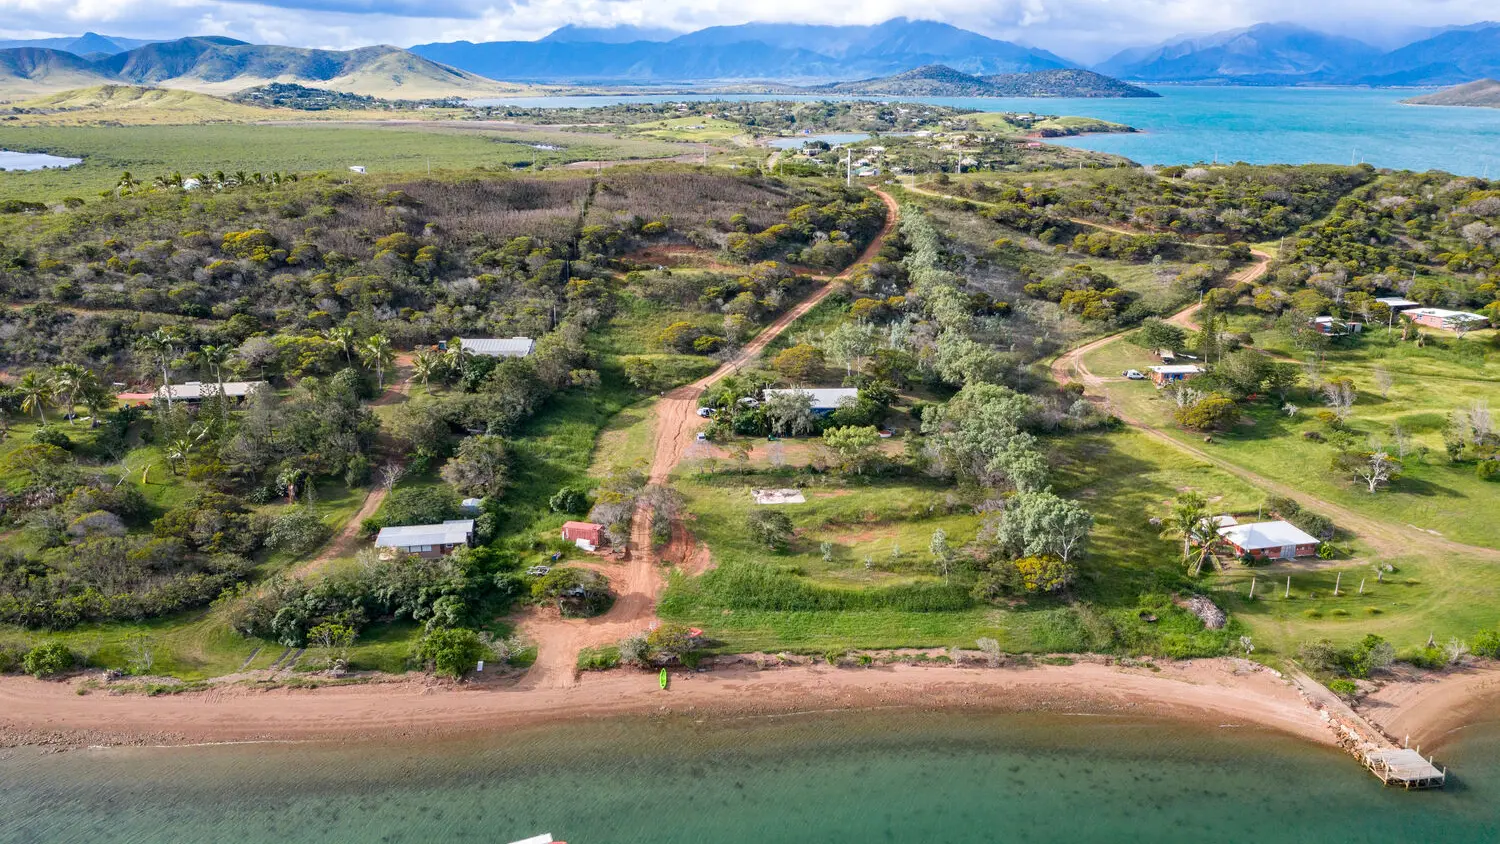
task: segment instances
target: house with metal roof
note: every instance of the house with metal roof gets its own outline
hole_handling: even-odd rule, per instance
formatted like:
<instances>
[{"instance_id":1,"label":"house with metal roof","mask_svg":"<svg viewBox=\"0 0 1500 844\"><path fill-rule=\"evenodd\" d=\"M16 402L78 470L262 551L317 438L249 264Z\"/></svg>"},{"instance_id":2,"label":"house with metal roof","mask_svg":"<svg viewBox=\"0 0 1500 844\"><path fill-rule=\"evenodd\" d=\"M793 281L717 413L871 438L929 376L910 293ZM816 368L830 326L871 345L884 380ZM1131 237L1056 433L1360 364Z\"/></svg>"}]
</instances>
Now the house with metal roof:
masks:
<instances>
[{"instance_id":1,"label":"house with metal roof","mask_svg":"<svg viewBox=\"0 0 1500 844\"><path fill-rule=\"evenodd\" d=\"M1420 307L1420 303L1403 297L1377 297L1375 301L1385 305L1393 311L1404 311L1413 308Z\"/></svg>"},{"instance_id":2,"label":"house with metal roof","mask_svg":"<svg viewBox=\"0 0 1500 844\"><path fill-rule=\"evenodd\" d=\"M1243 557L1248 556L1263 559L1293 559L1299 557L1316 555L1322 541L1286 521L1273 521L1232 525L1219 528L1217 532L1221 539L1232 547L1237 555Z\"/></svg>"},{"instance_id":3,"label":"house with metal roof","mask_svg":"<svg viewBox=\"0 0 1500 844\"><path fill-rule=\"evenodd\" d=\"M483 356L518 358L529 356L534 351L535 341L525 337L514 337L510 338L460 338L461 348L470 353Z\"/></svg>"},{"instance_id":4,"label":"house with metal roof","mask_svg":"<svg viewBox=\"0 0 1500 844\"><path fill-rule=\"evenodd\" d=\"M1488 318L1480 314L1436 308L1417 308L1405 312L1414 322L1428 327L1453 331L1461 327L1473 329L1482 327L1488 324Z\"/></svg>"},{"instance_id":5,"label":"house with metal roof","mask_svg":"<svg viewBox=\"0 0 1500 844\"><path fill-rule=\"evenodd\" d=\"M858 390L854 388L795 388L793 389L765 389L764 394L766 399L770 400L773 395L782 394L808 394L812 399L812 412L822 415L829 413L841 407L844 403L858 401Z\"/></svg>"},{"instance_id":6,"label":"house with metal roof","mask_svg":"<svg viewBox=\"0 0 1500 844\"><path fill-rule=\"evenodd\" d=\"M191 381L181 384L168 385L158 389L154 395L154 400L165 401L169 396L172 401L180 401L190 403L197 403L218 394L219 384L212 382ZM237 401L241 401L250 395L254 390L269 386L266 381L250 381L246 382L225 382L223 385L225 397Z\"/></svg>"},{"instance_id":7,"label":"house with metal roof","mask_svg":"<svg viewBox=\"0 0 1500 844\"><path fill-rule=\"evenodd\" d=\"M471 519L449 520L439 524L388 527L381 529L375 540L375 548L380 549L389 549L394 552L413 554L427 558L441 557L451 553L460 547L466 547L472 545L475 521Z\"/></svg>"},{"instance_id":8,"label":"house with metal roof","mask_svg":"<svg viewBox=\"0 0 1500 844\"><path fill-rule=\"evenodd\" d=\"M1204 369L1196 365L1188 364L1149 366L1150 377L1157 387L1164 387L1168 382L1183 381L1188 380L1204 373Z\"/></svg>"}]
</instances>

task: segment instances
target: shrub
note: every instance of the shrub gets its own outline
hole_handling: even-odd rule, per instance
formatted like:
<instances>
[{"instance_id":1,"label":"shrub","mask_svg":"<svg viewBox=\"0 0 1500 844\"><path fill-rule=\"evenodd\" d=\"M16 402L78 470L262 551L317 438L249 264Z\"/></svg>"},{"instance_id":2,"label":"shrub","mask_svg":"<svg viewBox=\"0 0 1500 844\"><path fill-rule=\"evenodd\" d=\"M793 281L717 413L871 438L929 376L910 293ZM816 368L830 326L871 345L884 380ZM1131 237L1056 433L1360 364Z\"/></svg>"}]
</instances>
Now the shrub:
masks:
<instances>
[{"instance_id":1,"label":"shrub","mask_svg":"<svg viewBox=\"0 0 1500 844\"><path fill-rule=\"evenodd\" d=\"M1216 392L1202 399L1192 406L1178 409L1174 415L1177 422L1187 428L1195 430L1220 430L1234 423L1239 418L1239 409L1232 399Z\"/></svg>"},{"instance_id":2,"label":"shrub","mask_svg":"<svg viewBox=\"0 0 1500 844\"><path fill-rule=\"evenodd\" d=\"M1329 690L1345 698L1352 697L1357 694L1358 690L1356 683L1351 680L1341 678L1333 680L1328 683Z\"/></svg>"},{"instance_id":3,"label":"shrub","mask_svg":"<svg viewBox=\"0 0 1500 844\"><path fill-rule=\"evenodd\" d=\"M72 450L73 442L63 430L49 425L38 428L33 434L32 438L34 442L66 450Z\"/></svg>"},{"instance_id":4,"label":"shrub","mask_svg":"<svg viewBox=\"0 0 1500 844\"><path fill-rule=\"evenodd\" d=\"M1476 465L1476 476L1482 480L1493 481L1500 481L1500 460L1494 459L1480 460Z\"/></svg>"},{"instance_id":5,"label":"shrub","mask_svg":"<svg viewBox=\"0 0 1500 844\"><path fill-rule=\"evenodd\" d=\"M427 524L436 524L455 517L458 509L458 498L445 487L407 487L393 490L383 504L377 517L380 526L393 526Z\"/></svg>"},{"instance_id":6,"label":"shrub","mask_svg":"<svg viewBox=\"0 0 1500 844\"><path fill-rule=\"evenodd\" d=\"M1481 630L1474 638L1471 649L1476 656L1493 659L1500 658L1500 633L1495 630Z\"/></svg>"},{"instance_id":7,"label":"shrub","mask_svg":"<svg viewBox=\"0 0 1500 844\"><path fill-rule=\"evenodd\" d=\"M770 550L779 552L786 550L793 534L793 525L789 517L783 512L773 510L755 509L747 516L746 525L752 539Z\"/></svg>"},{"instance_id":8,"label":"shrub","mask_svg":"<svg viewBox=\"0 0 1500 844\"><path fill-rule=\"evenodd\" d=\"M286 551L296 556L307 554L321 545L330 532L313 507L295 506L286 509L272 519L266 537L266 544L273 549Z\"/></svg>"},{"instance_id":9,"label":"shrub","mask_svg":"<svg viewBox=\"0 0 1500 844\"><path fill-rule=\"evenodd\" d=\"M76 658L72 651L63 643L54 641L38 645L25 654L22 660L22 666L24 671L38 678L48 677L71 669L76 664Z\"/></svg>"},{"instance_id":10,"label":"shrub","mask_svg":"<svg viewBox=\"0 0 1500 844\"><path fill-rule=\"evenodd\" d=\"M571 487L562 487L549 500L549 506L555 512L570 514L585 514L589 508L588 497L584 491Z\"/></svg>"},{"instance_id":11,"label":"shrub","mask_svg":"<svg viewBox=\"0 0 1500 844\"><path fill-rule=\"evenodd\" d=\"M534 598L555 601L563 617L592 617L604 612L612 602L608 579L604 575L589 569L558 566L533 584L532 592Z\"/></svg>"},{"instance_id":12,"label":"shrub","mask_svg":"<svg viewBox=\"0 0 1500 844\"><path fill-rule=\"evenodd\" d=\"M419 643L418 656L425 662L432 662L436 674L458 679L476 666L478 661L490 655L490 650L475 631L465 629L441 628L428 633Z\"/></svg>"},{"instance_id":13,"label":"shrub","mask_svg":"<svg viewBox=\"0 0 1500 844\"><path fill-rule=\"evenodd\" d=\"M621 653L619 647L611 645L585 648L578 654L576 668L581 671L605 670L617 667L621 664Z\"/></svg>"}]
</instances>

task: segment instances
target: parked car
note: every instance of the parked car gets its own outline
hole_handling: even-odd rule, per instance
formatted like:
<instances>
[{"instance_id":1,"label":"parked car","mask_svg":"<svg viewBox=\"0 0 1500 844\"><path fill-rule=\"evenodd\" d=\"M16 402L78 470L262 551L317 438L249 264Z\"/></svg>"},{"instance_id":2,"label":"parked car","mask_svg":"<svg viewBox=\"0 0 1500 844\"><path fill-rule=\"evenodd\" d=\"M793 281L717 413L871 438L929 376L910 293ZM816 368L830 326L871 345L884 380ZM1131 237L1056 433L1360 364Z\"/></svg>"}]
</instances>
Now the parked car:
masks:
<instances>
[{"instance_id":1,"label":"parked car","mask_svg":"<svg viewBox=\"0 0 1500 844\"><path fill-rule=\"evenodd\" d=\"M696 435L696 441L700 443L704 443L708 441L708 437L706 433L702 432L698 432Z\"/></svg>"},{"instance_id":2,"label":"parked car","mask_svg":"<svg viewBox=\"0 0 1500 844\"><path fill-rule=\"evenodd\" d=\"M697 415L701 418L709 418L715 413L714 409L710 407L701 407L697 409Z\"/></svg>"},{"instance_id":3,"label":"parked car","mask_svg":"<svg viewBox=\"0 0 1500 844\"><path fill-rule=\"evenodd\" d=\"M529 567L526 572L528 576L539 577L547 575L550 571L550 567L543 565Z\"/></svg>"},{"instance_id":4,"label":"parked car","mask_svg":"<svg viewBox=\"0 0 1500 844\"><path fill-rule=\"evenodd\" d=\"M1145 380L1147 376L1143 373L1135 369L1130 369L1122 373L1124 377L1130 380Z\"/></svg>"}]
</instances>

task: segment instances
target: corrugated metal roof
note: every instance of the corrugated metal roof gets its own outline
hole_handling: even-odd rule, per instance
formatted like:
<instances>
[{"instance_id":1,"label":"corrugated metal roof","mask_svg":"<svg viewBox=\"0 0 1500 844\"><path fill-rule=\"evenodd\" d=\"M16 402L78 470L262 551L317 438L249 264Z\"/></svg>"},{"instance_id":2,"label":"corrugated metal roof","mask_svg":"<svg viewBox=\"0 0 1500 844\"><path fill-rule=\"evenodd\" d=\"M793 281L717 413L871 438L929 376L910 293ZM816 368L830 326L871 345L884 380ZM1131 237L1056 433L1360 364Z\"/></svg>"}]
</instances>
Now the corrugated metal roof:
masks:
<instances>
[{"instance_id":1,"label":"corrugated metal roof","mask_svg":"<svg viewBox=\"0 0 1500 844\"><path fill-rule=\"evenodd\" d=\"M1321 544L1319 540L1286 521L1275 521L1271 522L1243 524L1220 528L1218 532L1220 536L1230 541L1240 548L1248 550L1278 549L1286 546L1315 544Z\"/></svg>"},{"instance_id":2,"label":"corrugated metal roof","mask_svg":"<svg viewBox=\"0 0 1500 844\"><path fill-rule=\"evenodd\" d=\"M534 340L524 337L514 337L512 338L460 338L461 349L475 354L489 356L512 357L524 357L531 354L535 345Z\"/></svg>"},{"instance_id":3,"label":"corrugated metal roof","mask_svg":"<svg viewBox=\"0 0 1500 844\"><path fill-rule=\"evenodd\" d=\"M1195 365L1167 365L1149 367L1150 371L1162 374L1193 374L1205 372L1203 369Z\"/></svg>"},{"instance_id":4,"label":"corrugated metal roof","mask_svg":"<svg viewBox=\"0 0 1500 844\"><path fill-rule=\"evenodd\" d=\"M455 545L467 542L474 529L474 519L445 521L441 524L402 526L382 528L375 541L376 547L394 547L403 548L428 545Z\"/></svg>"},{"instance_id":5,"label":"corrugated metal roof","mask_svg":"<svg viewBox=\"0 0 1500 844\"><path fill-rule=\"evenodd\" d=\"M196 381L181 383L157 389L155 396L164 397L170 393L170 397L175 400L197 400L217 394L219 385L211 382L207 383ZM248 382L225 382L224 387L225 395L233 398L246 397L256 388L269 385L264 381L252 381Z\"/></svg>"},{"instance_id":6,"label":"corrugated metal roof","mask_svg":"<svg viewBox=\"0 0 1500 844\"><path fill-rule=\"evenodd\" d=\"M775 394L809 394L812 398L812 407L816 410L830 410L837 409L845 400L852 401L858 399L858 390L854 388L799 388L795 389L767 389L763 392L768 400Z\"/></svg>"}]
</instances>

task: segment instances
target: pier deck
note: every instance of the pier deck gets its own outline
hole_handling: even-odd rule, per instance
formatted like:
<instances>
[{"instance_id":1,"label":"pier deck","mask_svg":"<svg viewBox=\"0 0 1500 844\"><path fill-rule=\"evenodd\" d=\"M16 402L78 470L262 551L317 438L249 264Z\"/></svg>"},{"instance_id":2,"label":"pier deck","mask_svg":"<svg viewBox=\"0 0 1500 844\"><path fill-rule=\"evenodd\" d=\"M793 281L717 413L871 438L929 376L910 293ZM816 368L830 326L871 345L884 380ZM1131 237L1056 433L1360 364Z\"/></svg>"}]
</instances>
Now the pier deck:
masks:
<instances>
[{"instance_id":1,"label":"pier deck","mask_svg":"<svg viewBox=\"0 0 1500 844\"><path fill-rule=\"evenodd\" d=\"M1414 749L1393 749L1367 750L1363 756L1366 766L1385 784L1411 789L1443 788L1446 781L1446 770L1440 769Z\"/></svg>"}]
</instances>

